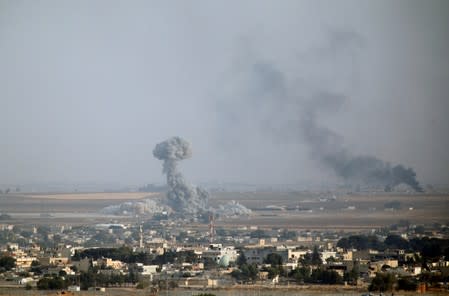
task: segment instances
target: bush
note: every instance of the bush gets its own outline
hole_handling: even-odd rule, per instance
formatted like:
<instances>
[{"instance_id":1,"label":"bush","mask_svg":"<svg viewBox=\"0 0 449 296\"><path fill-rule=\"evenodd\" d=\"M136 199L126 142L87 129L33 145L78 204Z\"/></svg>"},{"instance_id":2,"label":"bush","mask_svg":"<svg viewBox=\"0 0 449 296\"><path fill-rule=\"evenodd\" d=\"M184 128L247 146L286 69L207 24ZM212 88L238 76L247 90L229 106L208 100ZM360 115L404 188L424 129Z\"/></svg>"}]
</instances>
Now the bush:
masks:
<instances>
[{"instance_id":1,"label":"bush","mask_svg":"<svg viewBox=\"0 0 449 296\"><path fill-rule=\"evenodd\" d=\"M392 290L393 286L394 285L396 280L393 274L387 273L377 273L375 277L372 281L369 287L369 291L378 291L383 292L387 291Z\"/></svg>"},{"instance_id":2,"label":"bush","mask_svg":"<svg viewBox=\"0 0 449 296\"><path fill-rule=\"evenodd\" d=\"M240 281L247 282L251 282L256 280L258 276L259 272L256 265L254 264L244 264L239 268L241 269L234 270L231 272L231 276L237 280Z\"/></svg>"},{"instance_id":3,"label":"bush","mask_svg":"<svg viewBox=\"0 0 449 296\"><path fill-rule=\"evenodd\" d=\"M342 277L335 271L329 270L331 271L320 269L321 268L313 270L313 271L310 277L311 282L313 283L330 284L341 284L343 281Z\"/></svg>"},{"instance_id":4,"label":"bush","mask_svg":"<svg viewBox=\"0 0 449 296\"><path fill-rule=\"evenodd\" d=\"M395 234L390 234L392 235L388 235L384 242L385 245L390 248L407 249L411 248L410 247L410 245L408 241L400 236Z\"/></svg>"},{"instance_id":5,"label":"bush","mask_svg":"<svg viewBox=\"0 0 449 296\"><path fill-rule=\"evenodd\" d=\"M142 281L141 281L137 284L136 289L144 289L150 286L150 282L148 281L144 281L146 280Z\"/></svg>"},{"instance_id":6,"label":"bush","mask_svg":"<svg viewBox=\"0 0 449 296\"><path fill-rule=\"evenodd\" d=\"M40 290L58 290L67 288L68 285L67 282L60 277L55 277L53 278L44 278L40 279L37 283L37 288Z\"/></svg>"},{"instance_id":7,"label":"bush","mask_svg":"<svg viewBox=\"0 0 449 296\"><path fill-rule=\"evenodd\" d=\"M338 241L337 246L346 249L355 249L360 250L373 249L378 250L383 249L384 245L378 240L376 236L371 235L367 236L363 235L353 235L351 236L342 238Z\"/></svg>"},{"instance_id":8,"label":"bush","mask_svg":"<svg viewBox=\"0 0 449 296\"><path fill-rule=\"evenodd\" d=\"M397 288L398 290L411 291L416 291L418 287L418 285L417 281L411 278L402 278L398 280L397 284Z\"/></svg>"},{"instance_id":9,"label":"bush","mask_svg":"<svg viewBox=\"0 0 449 296\"><path fill-rule=\"evenodd\" d=\"M15 263L16 261L13 257L7 256L2 256L0 259L0 268L1 268L7 271L10 270L15 267Z\"/></svg>"}]
</instances>

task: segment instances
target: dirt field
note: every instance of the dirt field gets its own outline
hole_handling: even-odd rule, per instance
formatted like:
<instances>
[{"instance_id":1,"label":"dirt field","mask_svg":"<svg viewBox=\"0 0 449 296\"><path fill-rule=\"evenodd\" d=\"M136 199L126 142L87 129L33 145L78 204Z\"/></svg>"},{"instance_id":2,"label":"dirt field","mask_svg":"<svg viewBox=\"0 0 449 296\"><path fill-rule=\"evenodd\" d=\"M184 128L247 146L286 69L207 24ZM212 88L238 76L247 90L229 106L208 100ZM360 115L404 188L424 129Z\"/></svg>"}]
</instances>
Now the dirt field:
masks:
<instances>
[{"instance_id":1,"label":"dirt field","mask_svg":"<svg viewBox=\"0 0 449 296\"><path fill-rule=\"evenodd\" d=\"M360 289L351 287L335 286L296 286L269 288L256 286L234 287L219 289L211 289L207 290L199 289L180 289L164 291L160 291L158 295L185 296L197 295L203 293L211 293L218 296L241 296L245 295L252 296L270 296L275 295L294 296L298 295L305 296L314 296L319 295L326 296L361 295L366 293L366 289ZM132 295L137 296L152 295L149 291L143 290L139 290L128 288L115 288L108 289L104 292L84 291L74 293L74 295L85 296L95 295L116 296L124 296ZM22 288L12 289L0 288L0 295L8 295L12 296L21 295L34 296L40 295L44 296L51 295L55 296L58 295L58 291L41 291L35 290L27 291ZM449 295L448 291L433 291L418 295ZM394 295L401 296L417 295L415 292L394 291Z\"/></svg>"},{"instance_id":2,"label":"dirt field","mask_svg":"<svg viewBox=\"0 0 449 296\"><path fill-rule=\"evenodd\" d=\"M401 220L406 220L413 224L449 223L449 195L428 195L422 194L418 195L408 194L342 194L338 195L317 193L299 192L281 193L267 192L265 193L220 193L213 202L217 204L232 200L236 200L248 207L253 209L254 215L249 217L236 218L217 222L222 225L253 225L263 228L269 228L274 226L285 227L292 229L337 229L350 231L377 228L397 223ZM399 208L394 210L385 207L387 203L393 201L399 202Z\"/></svg>"},{"instance_id":3,"label":"dirt field","mask_svg":"<svg viewBox=\"0 0 449 296\"><path fill-rule=\"evenodd\" d=\"M211 194L210 206L215 208L224 203L235 200L253 210L253 214L248 217L244 217L220 219L216 221L217 226L229 227L242 226L257 226L262 228L283 227L294 229L337 229L350 231L354 230L377 228L397 223L401 220L406 220L413 224L449 223L449 195L405 194L342 194L303 192L250 192L240 193L220 192ZM0 196L0 212L19 217L9 222L14 223L29 223L32 218L34 223L97 223L112 218L97 215L100 209L107 206L140 199L147 197L164 197L163 193L74 193L44 194L12 194ZM399 208L394 210L386 208L386 204L394 200L399 204ZM114 217L115 220L130 220L130 217ZM52 217L39 216L40 213L48 214Z\"/></svg>"},{"instance_id":4,"label":"dirt field","mask_svg":"<svg viewBox=\"0 0 449 296\"><path fill-rule=\"evenodd\" d=\"M105 200L103 199L110 200L135 200L153 196L157 193L136 192L132 192L116 193L115 192L109 193L99 192L101 193L66 193L44 194L27 194L26 197L31 198L44 199L67 200Z\"/></svg>"}]
</instances>

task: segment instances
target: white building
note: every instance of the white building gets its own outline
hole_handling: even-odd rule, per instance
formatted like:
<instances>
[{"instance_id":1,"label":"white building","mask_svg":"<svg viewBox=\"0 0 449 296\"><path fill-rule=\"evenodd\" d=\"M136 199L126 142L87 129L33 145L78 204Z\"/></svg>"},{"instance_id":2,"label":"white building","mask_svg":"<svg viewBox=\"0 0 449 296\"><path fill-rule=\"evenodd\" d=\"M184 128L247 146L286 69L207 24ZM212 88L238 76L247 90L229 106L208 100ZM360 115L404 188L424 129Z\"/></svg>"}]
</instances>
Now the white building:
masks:
<instances>
[{"instance_id":1,"label":"white building","mask_svg":"<svg viewBox=\"0 0 449 296\"><path fill-rule=\"evenodd\" d=\"M238 256L238 253L234 246L229 246L223 247L222 244L211 244L207 250L203 251L202 256L204 258L210 258L214 260L215 262L220 263L220 261L223 257L227 257L228 262L235 262Z\"/></svg>"}]
</instances>

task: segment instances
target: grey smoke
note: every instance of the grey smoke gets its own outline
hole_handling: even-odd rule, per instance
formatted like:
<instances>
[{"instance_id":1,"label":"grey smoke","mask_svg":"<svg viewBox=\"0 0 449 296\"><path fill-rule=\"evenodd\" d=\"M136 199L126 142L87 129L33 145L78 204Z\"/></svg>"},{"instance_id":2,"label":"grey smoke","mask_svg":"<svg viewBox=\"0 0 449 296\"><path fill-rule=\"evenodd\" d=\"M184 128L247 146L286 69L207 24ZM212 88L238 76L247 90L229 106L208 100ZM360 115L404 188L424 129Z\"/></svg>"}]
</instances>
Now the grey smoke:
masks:
<instances>
[{"instance_id":1,"label":"grey smoke","mask_svg":"<svg viewBox=\"0 0 449 296\"><path fill-rule=\"evenodd\" d=\"M178 170L178 162L184 159L190 158L192 154L190 143L179 137L173 137L156 145L153 151L153 155L158 159L163 161L163 173L166 174L168 188L167 197L169 206L179 213L186 214L197 214L206 210L207 202L208 204L209 195L207 191L199 187L195 187L189 184Z\"/></svg>"},{"instance_id":2,"label":"grey smoke","mask_svg":"<svg viewBox=\"0 0 449 296\"><path fill-rule=\"evenodd\" d=\"M296 71L283 71L278 63L252 57L254 60L239 64L245 68L238 69L233 77L238 83L243 80L247 84L221 102L219 116L225 116L225 123L237 133L249 113L254 114L252 124L265 135L269 134L272 141L294 141L305 143L313 159L331 170L348 185L382 186L388 191L398 184L405 183L417 191L422 191L413 169L400 164L393 165L374 156L353 153L346 147L342 136L322 123L322 116L338 112L344 102L350 101L346 92L350 87L341 87L339 83L341 79L350 80L349 86L357 82L357 53L363 46L363 38L353 31L343 32L335 31L330 34L328 42L323 46L300 54L297 61L291 61L290 69L296 65ZM232 102L233 98L245 97L246 101L239 104L237 109ZM309 68L315 69L319 78L301 71ZM308 67L301 67L304 63ZM328 83L322 83L323 79Z\"/></svg>"},{"instance_id":3,"label":"grey smoke","mask_svg":"<svg viewBox=\"0 0 449 296\"><path fill-rule=\"evenodd\" d=\"M341 95L326 93L320 93L313 100L309 101L302 115L301 128L303 137L310 147L310 150L313 156L335 172L338 176L342 178L349 184L356 185L361 184L365 185L384 186L387 192L399 184L404 183L411 187L416 191L423 191L416 178L416 172L411 168L407 168L400 164L394 166L374 156L362 155L355 155L343 145L342 137L330 129L321 125L318 118L317 113L324 110L336 111L345 98Z\"/></svg>"},{"instance_id":4,"label":"grey smoke","mask_svg":"<svg viewBox=\"0 0 449 296\"><path fill-rule=\"evenodd\" d=\"M243 205L233 200L225 204L219 205L219 208L214 213L220 217L225 217L229 218L230 217L247 216L251 215L252 211Z\"/></svg>"},{"instance_id":5,"label":"grey smoke","mask_svg":"<svg viewBox=\"0 0 449 296\"><path fill-rule=\"evenodd\" d=\"M126 216L129 215L133 216L137 215L154 214L165 212L166 210L165 206L161 203L159 199L149 198L139 201L133 201L107 206L100 210L101 213L111 215L122 215Z\"/></svg>"}]
</instances>

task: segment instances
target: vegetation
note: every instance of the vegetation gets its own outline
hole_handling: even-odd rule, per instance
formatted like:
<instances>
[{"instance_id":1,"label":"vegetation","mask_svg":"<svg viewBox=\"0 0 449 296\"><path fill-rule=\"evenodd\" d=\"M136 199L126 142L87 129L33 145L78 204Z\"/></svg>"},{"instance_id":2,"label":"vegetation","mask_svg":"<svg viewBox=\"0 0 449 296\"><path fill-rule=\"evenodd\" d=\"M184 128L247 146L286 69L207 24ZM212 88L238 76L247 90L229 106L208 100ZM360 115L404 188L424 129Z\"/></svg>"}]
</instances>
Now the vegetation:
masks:
<instances>
[{"instance_id":1,"label":"vegetation","mask_svg":"<svg viewBox=\"0 0 449 296\"><path fill-rule=\"evenodd\" d=\"M98 268L91 268L86 272L81 272L79 276L79 280L81 289L85 290L91 287L97 286L104 287L118 286L121 287L128 284L134 285L138 283L140 279L137 272L131 269L128 274L123 274L111 272L104 273L102 272L98 272ZM76 282L76 278L71 277L69 278L72 282Z\"/></svg>"},{"instance_id":2,"label":"vegetation","mask_svg":"<svg viewBox=\"0 0 449 296\"><path fill-rule=\"evenodd\" d=\"M173 289L177 287L178 287L178 285L176 281L170 280L166 279L168 280L161 280L153 281L153 286L157 286L159 289L160 290L169 289Z\"/></svg>"},{"instance_id":3,"label":"vegetation","mask_svg":"<svg viewBox=\"0 0 449 296\"><path fill-rule=\"evenodd\" d=\"M410 247L410 245L408 241L400 236L395 234L390 234L392 235L388 235L384 242L384 243L387 248L398 249L409 249Z\"/></svg>"},{"instance_id":4,"label":"vegetation","mask_svg":"<svg viewBox=\"0 0 449 296\"><path fill-rule=\"evenodd\" d=\"M267 256L264 260L264 264L269 264L270 266L263 269L264 271L268 271L268 276L271 280L272 279L279 275L283 275L284 274L284 270L282 267L283 261L282 257L278 254L274 253L271 253L267 255Z\"/></svg>"},{"instance_id":5,"label":"vegetation","mask_svg":"<svg viewBox=\"0 0 449 296\"><path fill-rule=\"evenodd\" d=\"M397 284L397 290L414 291L416 291L418 287L418 282L414 279L410 277L404 277L406 278L402 278L398 279Z\"/></svg>"},{"instance_id":6,"label":"vegetation","mask_svg":"<svg viewBox=\"0 0 449 296\"><path fill-rule=\"evenodd\" d=\"M237 280L245 283L249 282L253 282L257 279L259 272L256 264L246 264L246 263L241 265L239 269L232 271L231 276Z\"/></svg>"},{"instance_id":7,"label":"vegetation","mask_svg":"<svg viewBox=\"0 0 449 296\"><path fill-rule=\"evenodd\" d=\"M346 249L354 249L361 250L374 249L378 250L384 248L384 245L380 242L376 236L372 235L367 236L363 235L353 235L346 238L343 238L338 241L337 246Z\"/></svg>"},{"instance_id":8,"label":"vegetation","mask_svg":"<svg viewBox=\"0 0 449 296\"><path fill-rule=\"evenodd\" d=\"M377 291L382 292L391 291L396 281L396 280L393 274L389 273L377 273L376 275L369 286L369 291Z\"/></svg>"},{"instance_id":9,"label":"vegetation","mask_svg":"<svg viewBox=\"0 0 449 296\"><path fill-rule=\"evenodd\" d=\"M343 283L343 279L342 278L336 271L330 270L326 270L322 268L318 268L318 269L313 270L310 277L310 283L325 284L339 284Z\"/></svg>"},{"instance_id":10,"label":"vegetation","mask_svg":"<svg viewBox=\"0 0 449 296\"><path fill-rule=\"evenodd\" d=\"M268 236L265 231L259 229L259 230L252 231L250 234L250 237L253 238L257 238L259 239L268 237Z\"/></svg>"},{"instance_id":11,"label":"vegetation","mask_svg":"<svg viewBox=\"0 0 449 296\"><path fill-rule=\"evenodd\" d=\"M267 255L268 256L264 259L264 263L266 264L270 264L273 267L278 267L282 266L283 261L282 256L276 253L271 253Z\"/></svg>"},{"instance_id":12,"label":"vegetation","mask_svg":"<svg viewBox=\"0 0 449 296\"><path fill-rule=\"evenodd\" d=\"M37 282L37 288L40 290L58 290L67 288L69 282L65 280L61 277L57 276L55 277L50 277L52 278L45 277L41 279Z\"/></svg>"},{"instance_id":13,"label":"vegetation","mask_svg":"<svg viewBox=\"0 0 449 296\"><path fill-rule=\"evenodd\" d=\"M162 255L158 255L142 252L135 252L129 247L123 246L118 248L97 248L87 249L80 252L75 252L75 254L72 258L72 260L78 261L83 258L91 258L95 260L101 258L110 258L114 260L119 260L126 263L138 263L160 265L171 263L179 262L198 263L198 256L192 251L186 251L178 252L167 250Z\"/></svg>"},{"instance_id":14,"label":"vegetation","mask_svg":"<svg viewBox=\"0 0 449 296\"><path fill-rule=\"evenodd\" d=\"M0 271L8 271L15 267L15 264L16 260L12 257L5 255L1 257L0 258Z\"/></svg>"},{"instance_id":15,"label":"vegetation","mask_svg":"<svg viewBox=\"0 0 449 296\"><path fill-rule=\"evenodd\" d=\"M137 283L136 289L144 289L150 286L150 282L147 280L142 280L140 281L139 281L138 285Z\"/></svg>"},{"instance_id":16,"label":"vegetation","mask_svg":"<svg viewBox=\"0 0 449 296\"><path fill-rule=\"evenodd\" d=\"M292 277L300 284L308 283L323 284L339 284L343 283L343 278L335 271L331 270L327 270L322 267L312 270L308 267L298 267L291 272L290 275Z\"/></svg>"},{"instance_id":17,"label":"vegetation","mask_svg":"<svg viewBox=\"0 0 449 296\"><path fill-rule=\"evenodd\" d=\"M322 262L320 254L317 246L314 246L314 248L311 254L309 253L307 253L304 257L299 260L299 264L300 262L302 266L318 266L322 264Z\"/></svg>"},{"instance_id":18,"label":"vegetation","mask_svg":"<svg viewBox=\"0 0 449 296\"><path fill-rule=\"evenodd\" d=\"M297 283L302 284L303 284L310 281L310 268L306 267L299 267L293 270L292 270L289 276L295 279Z\"/></svg>"},{"instance_id":19,"label":"vegetation","mask_svg":"<svg viewBox=\"0 0 449 296\"><path fill-rule=\"evenodd\" d=\"M243 252L242 251L238 257L237 256L236 263L239 268L242 266L242 265L247 263L247 260Z\"/></svg>"},{"instance_id":20,"label":"vegetation","mask_svg":"<svg viewBox=\"0 0 449 296\"><path fill-rule=\"evenodd\" d=\"M421 253L422 257L429 259L430 258L437 258L443 256L449 256L449 239L430 238L426 237L420 238L414 238L408 241L396 234L389 234L384 242L380 242L376 236L354 235L348 237L342 238L338 241L337 246L346 249L352 249L363 250L372 249L382 251L389 248L392 249L403 249Z\"/></svg>"},{"instance_id":21,"label":"vegetation","mask_svg":"<svg viewBox=\"0 0 449 296\"><path fill-rule=\"evenodd\" d=\"M359 269L357 265L353 265L355 266L348 272L345 272L344 275L343 280L350 284L356 284L359 277Z\"/></svg>"}]
</instances>

